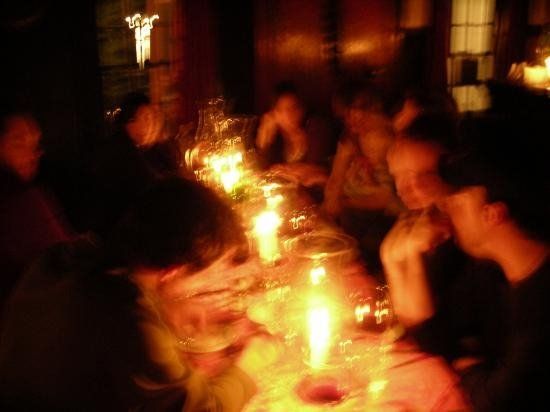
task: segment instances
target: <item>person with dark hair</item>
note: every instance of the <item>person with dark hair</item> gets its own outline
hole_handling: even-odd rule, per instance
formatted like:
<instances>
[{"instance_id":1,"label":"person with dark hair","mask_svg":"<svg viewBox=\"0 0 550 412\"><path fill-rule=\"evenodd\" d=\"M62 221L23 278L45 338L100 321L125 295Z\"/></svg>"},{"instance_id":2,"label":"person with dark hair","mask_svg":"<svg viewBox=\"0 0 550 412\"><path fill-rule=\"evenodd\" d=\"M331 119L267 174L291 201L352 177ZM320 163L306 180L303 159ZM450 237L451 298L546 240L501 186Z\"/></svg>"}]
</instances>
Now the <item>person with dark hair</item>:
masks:
<instances>
[{"instance_id":1,"label":"person with dark hair","mask_svg":"<svg viewBox=\"0 0 550 412\"><path fill-rule=\"evenodd\" d=\"M26 272L7 305L0 342L0 403L4 410L127 410L176 411L239 410L255 391L253 379L266 364L267 358L259 356L259 338L251 338L237 359L214 376L190 366L188 359L180 353L178 340L164 316L160 290L174 277L208 278L230 273L242 259L247 245L242 226L230 207L209 190L196 183L173 178L156 184L124 215L102 246L88 240L63 245L48 252ZM179 318L193 315L190 313L178 313ZM261 347L269 350L269 341Z\"/></svg>"},{"instance_id":2,"label":"person with dark hair","mask_svg":"<svg viewBox=\"0 0 550 412\"><path fill-rule=\"evenodd\" d=\"M522 135L529 132L528 124L516 128L512 124L491 122L476 131L477 140L469 128L470 142L478 141L464 153L447 156L440 167L439 175L450 190L437 201L437 205L448 217L450 223L438 231L426 226L401 230L383 249L388 277L402 294L394 293L396 308L414 335L440 353L449 354L458 337L478 351L464 351L448 358L462 375L462 382L475 410L536 410L546 397L545 384L549 377L550 311L547 295L550 290L548 258L548 226L545 222L547 207L541 200L548 197L548 173L541 162L544 157L531 153L522 161L524 149L516 145ZM440 242L441 233L450 230L459 247L471 257L492 262L493 266L473 268L465 266L462 283L453 282L454 293L447 296L451 317L438 308L436 298L427 285L427 267L423 258L424 253ZM398 281L415 278L417 287L399 288ZM504 273L501 283L491 283L495 275L494 266ZM499 145L499 154L494 149L497 141ZM482 339L472 341L472 335Z\"/></svg>"},{"instance_id":3,"label":"person with dark hair","mask_svg":"<svg viewBox=\"0 0 550 412\"><path fill-rule=\"evenodd\" d=\"M36 255L55 243L70 238L70 231L53 196L43 186L35 184L35 177L37 173L42 153L40 148L41 130L32 115L18 108L5 108L0 115L0 284L0 307L9 293L14 283L24 268Z\"/></svg>"},{"instance_id":4,"label":"person with dark hair","mask_svg":"<svg viewBox=\"0 0 550 412\"><path fill-rule=\"evenodd\" d=\"M344 96L346 129L338 144L330 176L325 187L323 208L326 213L338 220L345 231L359 240L368 264L373 270L378 270L378 252L381 241L393 223L401 207L394 191L392 179L388 172L386 153L394 138L392 127L388 117L385 113L382 95L377 89L369 85L364 85L359 89L353 90Z\"/></svg>"},{"instance_id":5,"label":"person with dark hair","mask_svg":"<svg viewBox=\"0 0 550 412\"><path fill-rule=\"evenodd\" d=\"M103 235L109 229L133 200L158 178L177 175L179 170L178 149L173 142L161 139L162 117L160 113L151 103L148 97L142 93L132 92L125 96L115 119L115 129L112 135L98 143L89 156L85 179L89 186L88 195L91 201L84 207L83 230L91 230Z\"/></svg>"},{"instance_id":6,"label":"person with dark hair","mask_svg":"<svg viewBox=\"0 0 550 412\"><path fill-rule=\"evenodd\" d=\"M329 125L320 117L308 112L295 86L289 82L283 82L276 85L272 108L261 117L255 144L261 159L261 163L266 167L274 167L275 171L306 186L312 186L323 185L326 180L326 169L331 152L332 134Z\"/></svg>"}]
</instances>

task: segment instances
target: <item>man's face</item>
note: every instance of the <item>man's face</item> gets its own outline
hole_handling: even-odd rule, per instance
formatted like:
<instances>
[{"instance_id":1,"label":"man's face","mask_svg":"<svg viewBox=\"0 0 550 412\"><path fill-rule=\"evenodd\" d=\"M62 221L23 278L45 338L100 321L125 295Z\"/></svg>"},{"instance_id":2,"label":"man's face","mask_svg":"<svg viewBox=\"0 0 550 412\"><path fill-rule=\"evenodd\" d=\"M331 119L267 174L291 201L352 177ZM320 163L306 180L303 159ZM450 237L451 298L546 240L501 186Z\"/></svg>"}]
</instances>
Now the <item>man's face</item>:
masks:
<instances>
[{"instance_id":1,"label":"man's face","mask_svg":"<svg viewBox=\"0 0 550 412\"><path fill-rule=\"evenodd\" d=\"M440 204L441 209L449 216L453 227L455 238L459 246L467 253L475 257L482 258L487 258L485 245L487 245L490 226L486 218L488 209L490 205L487 201L487 194L485 189L480 186L472 186L463 189L453 194L446 196Z\"/></svg>"},{"instance_id":2,"label":"man's face","mask_svg":"<svg viewBox=\"0 0 550 412\"><path fill-rule=\"evenodd\" d=\"M42 153L39 147L41 132L39 127L33 119L27 116L21 115L15 115L6 120L6 130L0 141L0 160L11 170L16 173L19 177L25 181L29 181L33 179L37 171Z\"/></svg>"},{"instance_id":3,"label":"man's face","mask_svg":"<svg viewBox=\"0 0 550 412\"><path fill-rule=\"evenodd\" d=\"M440 148L433 144L425 142L418 142L403 138L399 138L390 149L387 156L389 169L394 179L398 194L406 206L411 210L425 208L434 204L443 196L448 192L448 187L439 176L438 171L438 163L442 152Z\"/></svg>"}]
</instances>

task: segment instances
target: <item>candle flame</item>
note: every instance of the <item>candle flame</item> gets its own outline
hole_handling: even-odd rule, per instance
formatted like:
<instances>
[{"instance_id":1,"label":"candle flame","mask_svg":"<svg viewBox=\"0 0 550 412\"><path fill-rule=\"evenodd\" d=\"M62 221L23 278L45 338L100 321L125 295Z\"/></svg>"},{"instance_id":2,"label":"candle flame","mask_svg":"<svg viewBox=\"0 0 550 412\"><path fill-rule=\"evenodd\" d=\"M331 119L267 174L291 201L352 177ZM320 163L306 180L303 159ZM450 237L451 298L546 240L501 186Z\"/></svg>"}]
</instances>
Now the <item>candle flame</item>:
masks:
<instances>
[{"instance_id":1,"label":"candle flame","mask_svg":"<svg viewBox=\"0 0 550 412\"><path fill-rule=\"evenodd\" d=\"M259 235L269 234L275 232L280 225L281 224L281 220L277 212L270 210L260 213L255 219L255 227L254 229L256 234Z\"/></svg>"},{"instance_id":2,"label":"candle flame","mask_svg":"<svg viewBox=\"0 0 550 412\"><path fill-rule=\"evenodd\" d=\"M204 163L214 172L214 179L218 181L223 186L224 190L228 193L232 192L242 177L242 164L243 158L242 153L238 152L234 153L230 153L223 156L217 155L208 156L204 158Z\"/></svg>"},{"instance_id":3,"label":"candle flame","mask_svg":"<svg viewBox=\"0 0 550 412\"><path fill-rule=\"evenodd\" d=\"M310 364L312 368L317 369L321 368L326 363L330 342L330 313L328 307L316 307L309 309L308 314L309 341L310 355Z\"/></svg>"},{"instance_id":4,"label":"candle flame","mask_svg":"<svg viewBox=\"0 0 550 412\"><path fill-rule=\"evenodd\" d=\"M254 232L257 238L260 257L263 261L273 262L279 257L279 253L277 233L277 229L281 224L281 219L275 210L267 210L258 215L254 220Z\"/></svg>"},{"instance_id":5,"label":"candle flame","mask_svg":"<svg viewBox=\"0 0 550 412\"><path fill-rule=\"evenodd\" d=\"M319 266L311 269L310 274L310 280L313 285L319 285L321 282L326 276L326 271L324 267L323 266Z\"/></svg>"}]
</instances>

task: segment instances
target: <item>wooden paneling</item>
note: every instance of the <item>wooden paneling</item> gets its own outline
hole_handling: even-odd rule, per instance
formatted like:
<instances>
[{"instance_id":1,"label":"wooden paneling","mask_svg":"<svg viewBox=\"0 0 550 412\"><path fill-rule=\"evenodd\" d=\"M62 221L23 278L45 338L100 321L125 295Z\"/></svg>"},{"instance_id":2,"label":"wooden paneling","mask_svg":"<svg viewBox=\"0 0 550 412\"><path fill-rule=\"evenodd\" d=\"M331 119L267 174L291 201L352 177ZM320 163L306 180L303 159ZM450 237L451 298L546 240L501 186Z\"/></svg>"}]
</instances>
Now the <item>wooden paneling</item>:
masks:
<instances>
[{"instance_id":1,"label":"wooden paneling","mask_svg":"<svg viewBox=\"0 0 550 412\"><path fill-rule=\"evenodd\" d=\"M331 79L329 57L326 52L325 31L325 16L327 1L321 0L302 1L298 0L259 0L254 2L255 10L255 61L256 107L258 111L264 111L269 105L273 87L278 81L289 80L294 81L311 107L320 110L327 107L330 96L329 87Z\"/></svg>"},{"instance_id":2,"label":"wooden paneling","mask_svg":"<svg viewBox=\"0 0 550 412\"><path fill-rule=\"evenodd\" d=\"M256 110L260 112L269 107L273 86L280 80L291 80L295 82L311 107L321 112L330 111L330 97L339 76L362 74L374 71L387 74L384 81L391 81L392 66L398 58L403 37L398 29L398 0L313 0L309 1L291 0L259 0L254 2Z\"/></svg>"},{"instance_id":3,"label":"wooden paneling","mask_svg":"<svg viewBox=\"0 0 550 412\"><path fill-rule=\"evenodd\" d=\"M351 72L361 72L368 69L379 69L390 65L395 59L398 52L400 37L398 33L398 18L396 1L392 0L341 0L341 5L339 29L339 46L341 66L344 71Z\"/></svg>"}]
</instances>

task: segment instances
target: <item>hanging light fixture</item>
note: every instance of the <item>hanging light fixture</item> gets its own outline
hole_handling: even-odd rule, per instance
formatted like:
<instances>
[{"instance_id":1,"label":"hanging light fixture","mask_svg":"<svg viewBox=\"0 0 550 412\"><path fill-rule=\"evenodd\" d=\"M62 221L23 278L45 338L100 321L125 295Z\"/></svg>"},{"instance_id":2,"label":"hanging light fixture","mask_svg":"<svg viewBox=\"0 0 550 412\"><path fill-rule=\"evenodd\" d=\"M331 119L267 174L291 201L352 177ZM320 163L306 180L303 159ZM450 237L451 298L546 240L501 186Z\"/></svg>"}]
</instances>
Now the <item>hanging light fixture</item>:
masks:
<instances>
[{"instance_id":1,"label":"hanging light fixture","mask_svg":"<svg viewBox=\"0 0 550 412\"><path fill-rule=\"evenodd\" d=\"M134 29L135 34L136 52L136 57L140 70L144 68L145 61L150 60L150 37L153 26L153 22L160 17L156 14L152 16L143 15L136 13L131 17L129 16L124 19L128 24L130 29Z\"/></svg>"}]
</instances>

